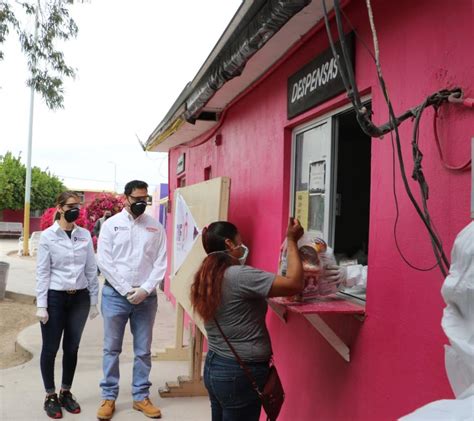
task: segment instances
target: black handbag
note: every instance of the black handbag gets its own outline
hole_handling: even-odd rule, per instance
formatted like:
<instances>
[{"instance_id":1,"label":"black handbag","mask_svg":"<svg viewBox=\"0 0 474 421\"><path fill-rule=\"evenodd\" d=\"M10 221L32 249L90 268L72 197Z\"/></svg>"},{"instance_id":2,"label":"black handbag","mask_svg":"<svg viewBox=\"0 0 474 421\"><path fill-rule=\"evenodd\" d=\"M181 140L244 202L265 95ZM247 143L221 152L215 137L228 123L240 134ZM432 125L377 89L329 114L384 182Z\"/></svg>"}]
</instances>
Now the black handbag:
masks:
<instances>
[{"instance_id":1,"label":"black handbag","mask_svg":"<svg viewBox=\"0 0 474 421\"><path fill-rule=\"evenodd\" d=\"M248 378L253 388L256 392L260 399L265 412L267 416L267 421L276 421L284 401L285 395L283 387L276 368L271 358L270 362L269 373L265 384L262 390L260 390L253 375L249 369L241 359L224 333L216 319L214 321L224 339L235 356L240 366Z\"/></svg>"}]
</instances>

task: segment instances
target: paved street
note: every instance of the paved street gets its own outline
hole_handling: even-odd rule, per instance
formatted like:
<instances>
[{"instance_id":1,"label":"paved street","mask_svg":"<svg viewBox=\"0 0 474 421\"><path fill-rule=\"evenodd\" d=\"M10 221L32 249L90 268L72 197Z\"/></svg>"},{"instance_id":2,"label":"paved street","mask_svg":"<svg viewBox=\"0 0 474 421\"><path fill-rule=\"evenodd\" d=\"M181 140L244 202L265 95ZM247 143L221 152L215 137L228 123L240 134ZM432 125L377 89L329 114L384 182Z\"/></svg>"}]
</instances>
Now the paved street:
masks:
<instances>
[{"instance_id":1,"label":"paved street","mask_svg":"<svg viewBox=\"0 0 474 421\"><path fill-rule=\"evenodd\" d=\"M5 421L16 420L48 420L42 408L44 396L39 366L39 355L41 347L41 338L39 326L33 325L21 332L17 341L33 354L33 359L24 365L0 371L0 419ZM78 415L64 413L64 419L90 421L95 419L96 410L100 401L99 382L101 378L102 344L103 330L101 316L92 321L88 320L81 343L78 365L72 391L82 406L82 413ZM210 419L210 409L207 397L189 398L175 398L161 399L158 394L158 388L164 385L166 381L176 381L178 375L186 375L188 371L188 362L170 362L154 361L151 378L153 384L151 398L153 402L162 408L163 419L173 421L202 421ZM35 274L35 258L6 255L17 248L18 240L6 240L0 239L0 260L10 263L10 268L7 286L7 293L23 294L17 297L34 299ZM132 409L131 387L132 361L133 356L131 335L128 330L125 337L121 362L121 389L117 404L116 414L113 419L117 421L140 420L145 419L144 415ZM173 344L175 333L174 325L175 317L173 306L166 299L165 294L159 293L159 307L154 332L153 352ZM61 362L61 350L56 361L56 383L60 384Z\"/></svg>"}]
</instances>

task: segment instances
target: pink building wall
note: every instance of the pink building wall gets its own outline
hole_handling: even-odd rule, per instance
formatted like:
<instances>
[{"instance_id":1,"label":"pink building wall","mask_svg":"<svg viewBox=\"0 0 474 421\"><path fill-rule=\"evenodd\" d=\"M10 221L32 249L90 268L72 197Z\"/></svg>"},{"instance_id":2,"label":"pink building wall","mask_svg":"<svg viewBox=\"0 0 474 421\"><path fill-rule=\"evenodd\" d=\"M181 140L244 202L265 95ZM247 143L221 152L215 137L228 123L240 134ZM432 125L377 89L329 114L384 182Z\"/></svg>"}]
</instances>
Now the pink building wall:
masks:
<instances>
[{"instance_id":1,"label":"pink building wall","mask_svg":"<svg viewBox=\"0 0 474 421\"><path fill-rule=\"evenodd\" d=\"M5 209L0 212L0 220L4 222L21 222L23 225L24 219L24 214L23 210L17 210ZM93 202L97 196L102 193L95 191L84 191L84 206L86 206ZM37 231L41 231L40 225L41 221L41 217L30 217L30 233Z\"/></svg>"},{"instance_id":2,"label":"pink building wall","mask_svg":"<svg viewBox=\"0 0 474 421\"><path fill-rule=\"evenodd\" d=\"M396 249L393 236L395 214L391 171L392 153L389 135L372 141L372 164L368 285L365 322L344 315L322 316L351 348L351 363L346 363L305 319L291 313L285 325L269 310L268 320L276 361L287 393L281 421L340 420L393 420L433 400L453 397L445 374L443 345L447 342L440 325L444 304L440 295L443 279L438 269L428 272L415 271L403 263ZM195 148L179 147L170 151L170 192L176 188L175 168L178 156L186 151L186 181L188 185L204 181L204 168L211 165L213 176L231 176L231 189L229 219L239 227L244 241L250 248L249 264L270 271L276 271L278 255L289 211L291 129L346 102L344 94L289 121L286 116L287 77L328 47L326 32L322 28L249 93L230 108L218 133L222 134L222 146L217 146L211 141ZM399 1L378 0L373 2L384 74L396 114L420 104L426 96L442 88L460 86L468 97L474 97L472 45L473 33L473 10L471 0L457 0L454 4L443 0ZM470 220L470 173L452 173L443 168L437 155L432 128L431 109L421 123L421 148L424 154L423 169L430 186L430 210L448 255L456 235ZM421 267L431 266L434 261L429 238L406 195L397 169L396 183L401 214L398 229L399 240L406 256ZM470 154L470 140L473 135L474 111L450 104L441 110L440 134L449 162L462 163ZM356 38L356 75L359 88L371 94L375 123L385 123L388 116L376 78L375 67L360 42ZM362 38L371 45L371 35L364 2L351 1L344 10ZM410 146L412 123L405 121L400 130L408 174L412 170ZM410 180L413 189L417 194L419 188Z\"/></svg>"},{"instance_id":3,"label":"pink building wall","mask_svg":"<svg viewBox=\"0 0 474 421\"><path fill-rule=\"evenodd\" d=\"M23 224L24 220L24 210L15 210L5 209L1 212L2 222L19 222ZM30 217L30 233L37 231L41 231L40 227L40 223L41 217Z\"/></svg>"},{"instance_id":4,"label":"pink building wall","mask_svg":"<svg viewBox=\"0 0 474 421\"><path fill-rule=\"evenodd\" d=\"M91 191L84 191L84 204L82 205L86 206L93 202L96 198L96 197L102 193L103 192Z\"/></svg>"}]
</instances>

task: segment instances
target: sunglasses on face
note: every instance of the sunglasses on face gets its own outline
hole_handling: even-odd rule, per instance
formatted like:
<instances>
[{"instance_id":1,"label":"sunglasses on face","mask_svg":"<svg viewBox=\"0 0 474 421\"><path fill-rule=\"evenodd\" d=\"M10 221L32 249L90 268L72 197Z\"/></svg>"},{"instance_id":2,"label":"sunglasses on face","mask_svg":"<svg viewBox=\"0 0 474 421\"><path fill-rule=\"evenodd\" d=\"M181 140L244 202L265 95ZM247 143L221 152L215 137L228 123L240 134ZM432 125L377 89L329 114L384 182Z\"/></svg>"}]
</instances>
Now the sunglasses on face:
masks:
<instances>
[{"instance_id":1,"label":"sunglasses on face","mask_svg":"<svg viewBox=\"0 0 474 421\"><path fill-rule=\"evenodd\" d=\"M81 204L79 203L73 203L69 204L65 204L63 207L63 208L70 209L76 208L80 209L81 208Z\"/></svg>"},{"instance_id":2,"label":"sunglasses on face","mask_svg":"<svg viewBox=\"0 0 474 421\"><path fill-rule=\"evenodd\" d=\"M148 196L128 196L131 200L132 198L134 202L143 201L148 202Z\"/></svg>"}]
</instances>

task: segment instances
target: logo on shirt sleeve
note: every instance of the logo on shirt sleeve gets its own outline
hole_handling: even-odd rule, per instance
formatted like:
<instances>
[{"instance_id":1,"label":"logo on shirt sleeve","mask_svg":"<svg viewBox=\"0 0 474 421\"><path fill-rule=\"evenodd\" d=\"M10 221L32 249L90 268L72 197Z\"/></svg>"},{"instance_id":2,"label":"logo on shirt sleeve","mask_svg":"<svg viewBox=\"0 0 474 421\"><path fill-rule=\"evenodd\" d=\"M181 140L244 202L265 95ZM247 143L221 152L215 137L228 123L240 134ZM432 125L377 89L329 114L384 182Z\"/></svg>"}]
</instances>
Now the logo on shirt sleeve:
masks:
<instances>
[{"instance_id":1,"label":"logo on shirt sleeve","mask_svg":"<svg viewBox=\"0 0 474 421\"><path fill-rule=\"evenodd\" d=\"M149 226L150 227L146 227L146 230L150 232L158 232L159 230L159 229L155 227Z\"/></svg>"}]
</instances>

